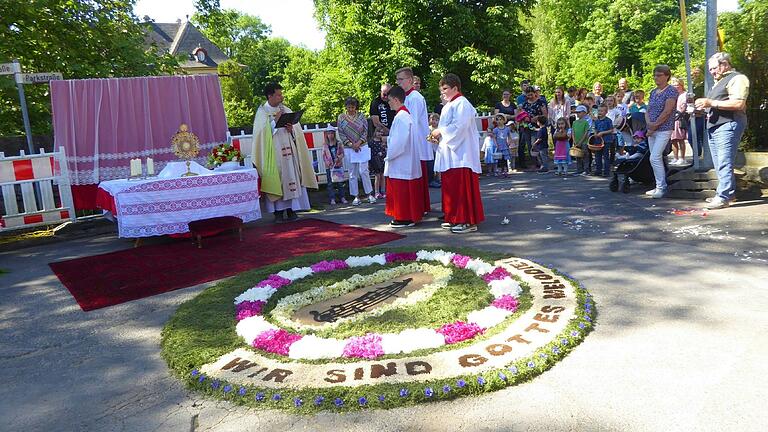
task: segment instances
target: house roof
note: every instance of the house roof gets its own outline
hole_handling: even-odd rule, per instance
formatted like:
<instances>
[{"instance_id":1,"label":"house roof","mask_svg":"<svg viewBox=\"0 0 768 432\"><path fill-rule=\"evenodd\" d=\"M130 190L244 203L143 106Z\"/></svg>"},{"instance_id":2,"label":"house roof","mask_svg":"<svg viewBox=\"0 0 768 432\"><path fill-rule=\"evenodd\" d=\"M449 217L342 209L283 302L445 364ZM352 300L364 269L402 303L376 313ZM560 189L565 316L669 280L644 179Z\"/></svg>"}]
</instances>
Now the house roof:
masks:
<instances>
[{"instance_id":1,"label":"house roof","mask_svg":"<svg viewBox=\"0 0 768 432\"><path fill-rule=\"evenodd\" d=\"M151 30L148 35L148 43L155 43L160 51L176 55L186 55L180 66L185 69L206 68L216 67L230 58L226 55L191 23L187 22L163 23L148 22ZM200 62L194 55L198 48L202 48L207 54L204 61Z\"/></svg>"}]
</instances>

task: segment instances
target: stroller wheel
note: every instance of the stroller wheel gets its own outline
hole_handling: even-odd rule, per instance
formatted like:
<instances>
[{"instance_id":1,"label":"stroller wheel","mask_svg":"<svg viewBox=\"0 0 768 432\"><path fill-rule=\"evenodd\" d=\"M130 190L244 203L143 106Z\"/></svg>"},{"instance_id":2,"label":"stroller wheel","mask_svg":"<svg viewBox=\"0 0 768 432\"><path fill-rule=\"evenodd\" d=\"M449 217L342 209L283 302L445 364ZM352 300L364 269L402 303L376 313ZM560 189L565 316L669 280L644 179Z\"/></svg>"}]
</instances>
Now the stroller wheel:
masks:
<instances>
[{"instance_id":1,"label":"stroller wheel","mask_svg":"<svg viewBox=\"0 0 768 432\"><path fill-rule=\"evenodd\" d=\"M625 177L621 187L621 192L626 194L630 192L630 184L629 177Z\"/></svg>"},{"instance_id":2,"label":"stroller wheel","mask_svg":"<svg viewBox=\"0 0 768 432\"><path fill-rule=\"evenodd\" d=\"M614 192L618 191L619 187L618 177L614 174L614 176L609 185L609 189L613 192Z\"/></svg>"}]
</instances>

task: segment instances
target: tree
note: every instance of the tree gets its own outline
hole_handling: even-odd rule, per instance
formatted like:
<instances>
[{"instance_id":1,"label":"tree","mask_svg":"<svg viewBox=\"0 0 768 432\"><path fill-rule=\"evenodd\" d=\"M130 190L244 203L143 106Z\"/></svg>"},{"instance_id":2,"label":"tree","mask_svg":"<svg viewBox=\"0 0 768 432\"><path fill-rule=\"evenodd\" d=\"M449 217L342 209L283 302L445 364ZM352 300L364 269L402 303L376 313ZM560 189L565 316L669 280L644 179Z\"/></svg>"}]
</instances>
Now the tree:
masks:
<instances>
[{"instance_id":1,"label":"tree","mask_svg":"<svg viewBox=\"0 0 768 432\"><path fill-rule=\"evenodd\" d=\"M746 75L750 81L750 93L747 103L747 111L750 116L748 127L744 140L748 149L768 148L768 34L766 30L768 26L768 0L742 0L740 3L741 13L735 13L723 14L720 18L720 26L725 36L725 50L731 54L735 68Z\"/></svg>"},{"instance_id":2,"label":"tree","mask_svg":"<svg viewBox=\"0 0 768 432\"><path fill-rule=\"evenodd\" d=\"M243 127L251 124L255 114L253 99L253 94L249 83L243 71L243 66L233 60L229 60L220 64L218 68L226 117L230 127Z\"/></svg>"},{"instance_id":3,"label":"tree","mask_svg":"<svg viewBox=\"0 0 768 432\"><path fill-rule=\"evenodd\" d=\"M271 27L263 23L259 17L242 13L231 9L215 10L205 13L198 12L192 16L191 21L198 27L205 36L231 58L238 58L255 48L271 31Z\"/></svg>"},{"instance_id":4,"label":"tree","mask_svg":"<svg viewBox=\"0 0 768 432\"><path fill-rule=\"evenodd\" d=\"M65 0L31 0L22 2L0 2L0 63L17 58L26 72L62 72L65 78L84 78L153 75L162 72L171 72L178 64L178 60L168 55L157 55L153 49L145 48L144 38L146 27L132 13L133 2L116 0L93 2ZM11 78L0 76L0 104L3 108L0 114L0 134L23 134L23 128L16 89ZM48 133L51 127L50 98L46 84L25 86L33 133Z\"/></svg>"},{"instance_id":5,"label":"tree","mask_svg":"<svg viewBox=\"0 0 768 432\"><path fill-rule=\"evenodd\" d=\"M643 59L647 44L655 38L661 29L673 22L679 22L678 2L659 2L652 0L539 0L533 8L531 17L526 24L530 30L534 44L532 66L529 75L551 92L555 86L564 84L591 88L595 81L601 81L607 91L612 91L619 77L627 77L633 87L639 85L650 71ZM695 0L687 3L687 12L694 12L701 7L703 0ZM682 46L678 33L678 43L672 46L682 55Z\"/></svg>"},{"instance_id":6,"label":"tree","mask_svg":"<svg viewBox=\"0 0 768 432\"><path fill-rule=\"evenodd\" d=\"M527 53L531 46L518 25L518 12L531 4L528 0L513 2L499 0L469 1L429 0L398 0L383 2L368 0L315 0L316 14L321 26L327 33L327 44L339 53L346 64L351 65L352 86L360 89L366 101L373 97L382 81L393 81L395 69L410 65L427 84L426 95L431 106L437 102L436 84L442 74L449 71L456 73L462 78L463 92L478 105L498 98L499 86L511 81L514 72L527 66Z\"/></svg>"}]
</instances>

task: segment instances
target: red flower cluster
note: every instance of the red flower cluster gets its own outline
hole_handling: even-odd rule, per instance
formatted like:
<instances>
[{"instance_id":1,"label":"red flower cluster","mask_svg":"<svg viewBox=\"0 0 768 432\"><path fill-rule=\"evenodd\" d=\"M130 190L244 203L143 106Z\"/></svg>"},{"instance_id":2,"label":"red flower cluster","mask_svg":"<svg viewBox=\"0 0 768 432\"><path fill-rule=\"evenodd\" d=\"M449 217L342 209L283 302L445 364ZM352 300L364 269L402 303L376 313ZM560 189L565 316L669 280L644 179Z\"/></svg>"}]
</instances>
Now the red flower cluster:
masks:
<instances>
[{"instance_id":1,"label":"red flower cluster","mask_svg":"<svg viewBox=\"0 0 768 432\"><path fill-rule=\"evenodd\" d=\"M232 145L225 143L213 148L207 159L207 165L215 167L220 165L225 162L234 161L240 162L243 158L243 157L239 149L236 148Z\"/></svg>"}]
</instances>

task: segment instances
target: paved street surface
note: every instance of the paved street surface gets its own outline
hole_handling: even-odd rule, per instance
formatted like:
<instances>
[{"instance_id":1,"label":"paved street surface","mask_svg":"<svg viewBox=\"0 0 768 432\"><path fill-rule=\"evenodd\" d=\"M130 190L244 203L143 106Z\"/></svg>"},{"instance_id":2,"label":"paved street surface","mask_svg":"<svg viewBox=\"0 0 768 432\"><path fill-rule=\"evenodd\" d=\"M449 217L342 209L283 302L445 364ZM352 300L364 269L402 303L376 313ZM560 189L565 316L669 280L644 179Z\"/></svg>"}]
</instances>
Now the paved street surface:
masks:
<instances>
[{"instance_id":1,"label":"paved street surface","mask_svg":"<svg viewBox=\"0 0 768 432\"><path fill-rule=\"evenodd\" d=\"M729 209L705 213L686 209L701 204L685 200L647 200L638 184L629 195L609 192L605 178L565 178L524 172L507 179L483 178L481 182L487 219L478 232L459 236L440 229L434 215L391 246L468 246L529 258L563 271L582 281L594 296L598 311L596 330L569 356L533 381L479 397L391 410L370 410L347 414L324 413L312 416L296 416L277 411L250 410L190 394L169 372L159 353L160 331L177 306L205 289L205 284L84 314L50 270L46 263L132 247L132 243L110 234L0 252L0 268L11 271L0 275L0 401L0 430L25 431L243 431L324 430L335 431L599 431L763 431L768 423L766 404L768 343L768 204L763 200L742 200ZM344 206L311 215L336 222L388 230L382 202L357 208ZM439 191L433 190L434 207L439 207Z\"/></svg>"}]
</instances>

